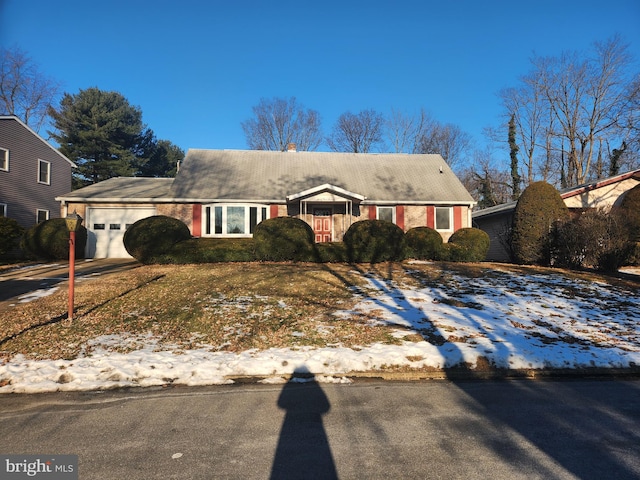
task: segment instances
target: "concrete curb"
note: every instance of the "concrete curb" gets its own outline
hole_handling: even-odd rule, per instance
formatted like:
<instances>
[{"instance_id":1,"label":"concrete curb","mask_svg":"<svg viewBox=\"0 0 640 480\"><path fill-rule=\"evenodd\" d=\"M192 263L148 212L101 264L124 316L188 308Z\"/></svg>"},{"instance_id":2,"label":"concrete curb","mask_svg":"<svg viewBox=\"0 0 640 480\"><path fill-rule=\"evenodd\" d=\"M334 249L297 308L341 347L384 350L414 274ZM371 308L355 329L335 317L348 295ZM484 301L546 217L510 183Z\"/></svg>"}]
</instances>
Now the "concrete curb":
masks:
<instances>
[{"instance_id":1,"label":"concrete curb","mask_svg":"<svg viewBox=\"0 0 640 480\"><path fill-rule=\"evenodd\" d=\"M520 379L536 380L551 379L640 379L640 367L631 367L629 368L594 368L572 369L531 369L515 370L499 369L478 371L465 369L453 369L430 371L401 372L387 371L351 372L340 374L326 374L322 373L296 374L281 377L289 381L295 378L306 378L311 379L317 376L325 375L337 378L347 378L353 381L376 381L374 380L413 382L432 380L497 380ZM248 376L229 376L225 378L239 384L246 384L257 383L271 377L267 376Z\"/></svg>"}]
</instances>

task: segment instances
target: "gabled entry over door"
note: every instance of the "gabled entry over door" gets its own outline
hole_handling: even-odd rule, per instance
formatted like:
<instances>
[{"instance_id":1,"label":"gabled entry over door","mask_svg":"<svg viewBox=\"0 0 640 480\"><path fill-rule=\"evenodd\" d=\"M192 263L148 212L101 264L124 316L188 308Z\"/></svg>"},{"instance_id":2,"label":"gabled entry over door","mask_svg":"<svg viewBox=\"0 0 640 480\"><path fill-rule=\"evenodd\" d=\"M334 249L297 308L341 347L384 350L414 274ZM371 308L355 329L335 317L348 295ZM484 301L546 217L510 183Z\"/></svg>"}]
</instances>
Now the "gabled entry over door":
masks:
<instances>
[{"instance_id":1,"label":"gabled entry over door","mask_svg":"<svg viewBox=\"0 0 640 480\"><path fill-rule=\"evenodd\" d=\"M315 243L328 242L332 242L332 209L324 207L325 208L313 208L313 228L315 236Z\"/></svg>"}]
</instances>

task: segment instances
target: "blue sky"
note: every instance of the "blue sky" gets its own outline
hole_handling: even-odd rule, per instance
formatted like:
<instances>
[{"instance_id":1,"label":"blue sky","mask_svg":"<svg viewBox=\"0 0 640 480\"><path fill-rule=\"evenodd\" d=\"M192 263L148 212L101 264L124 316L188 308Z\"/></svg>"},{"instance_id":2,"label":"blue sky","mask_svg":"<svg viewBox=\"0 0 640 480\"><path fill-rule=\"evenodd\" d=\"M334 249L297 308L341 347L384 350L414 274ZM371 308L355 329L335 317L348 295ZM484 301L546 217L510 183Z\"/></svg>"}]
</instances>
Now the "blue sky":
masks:
<instances>
[{"instance_id":1,"label":"blue sky","mask_svg":"<svg viewBox=\"0 0 640 480\"><path fill-rule=\"evenodd\" d=\"M16 46L27 52L44 73L62 82L63 90L73 94L90 87L119 92L143 111L143 121L162 139L166 139L183 148L240 149L248 147L240 123L252 116L251 108L263 98L295 96L302 105L320 112L327 135L341 112L374 109L385 114L393 108L408 114L424 109L440 122L456 124L483 146L482 128L500 125L502 112L496 94L501 88L517 85L518 78L529 71L531 55L556 56L565 51L587 52L594 41L604 41L618 32L630 46L630 51L640 63L640 0L538 0L529 2L460 0L453 2L425 0L316 0L260 0L181 0L113 0L102 2L83 0L0 0L0 43L8 48Z\"/></svg>"}]
</instances>

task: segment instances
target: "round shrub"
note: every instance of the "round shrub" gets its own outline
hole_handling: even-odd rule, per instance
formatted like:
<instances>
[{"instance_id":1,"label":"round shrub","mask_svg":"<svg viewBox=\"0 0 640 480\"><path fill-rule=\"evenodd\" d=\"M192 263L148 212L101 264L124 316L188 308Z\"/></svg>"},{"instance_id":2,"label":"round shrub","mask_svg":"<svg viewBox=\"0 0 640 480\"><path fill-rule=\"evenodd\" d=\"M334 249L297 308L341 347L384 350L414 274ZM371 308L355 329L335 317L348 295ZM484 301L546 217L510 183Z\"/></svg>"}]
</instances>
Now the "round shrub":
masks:
<instances>
[{"instance_id":1,"label":"round shrub","mask_svg":"<svg viewBox=\"0 0 640 480\"><path fill-rule=\"evenodd\" d=\"M429 227L416 227L407 231L405 235L405 257L424 260L440 260L442 255L443 243L442 236L436 230Z\"/></svg>"},{"instance_id":2,"label":"round shrub","mask_svg":"<svg viewBox=\"0 0 640 480\"><path fill-rule=\"evenodd\" d=\"M0 256L4 255L10 252L18 246L20 239L24 232L24 228L20 226L16 220L8 217L0 217Z\"/></svg>"},{"instance_id":3,"label":"round shrub","mask_svg":"<svg viewBox=\"0 0 640 480\"><path fill-rule=\"evenodd\" d=\"M27 255L35 258L49 260L64 260L69 258L69 245L70 235L64 218L57 218L42 222L28 229L21 241L21 246ZM76 233L75 252L75 258L84 258L85 249L87 238L87 229L82 225Z\"/></svg>"},{"instance_id":4,"label":"round shrub","mask_svg":"<svg viewBox=\"0 0 640 480\"><path fill-rule=\"evenodd\" d=\"M623 219L624 218L629 229L629 232L631 236L631 241L636 242L640 242L640 183L625 193L617 210Z\"/></svg>"},{"instance_id":5,"label":"round shrub","mask_svg":"<svg viewBox=\"0 0 640 480\"><path fill-rule=\"evenodd\" d=\"M549 265L551 261L551 254L549 236L556 222L564 222L568 217L568 210L558 191L551 184L541 181L530 184L524 191L518 201L514 212L512 234L512 247L516 261L522 264L534 264Z\"/></svg>"},{"instance_id":6,"label":"round shrub","mask_svg":"<svg viewBox=\"0 0 640 480\"><path fill-rule=\"evenodd\" d=\"M454 261L473 262L485 261L490 245L490 239L488 234L484 231L477 228L462 228L453 233L449 239L448 243L457 246L450 249L450 260Z\"/></svg>"},{"instance_id":7,"label":"round shrub","mask_svg":"<svg viewBox=\"0 0 640 480\"><path fill-rule=\"evenodd\" d=\"M348 258L352 262L363 262L374 263L386 261L402 260L404 251L404 233L402 229L396 225L390 222L381 220L363 220L352 224L345 234L343 240L346 246Z\"/></svg>"},{"instance_id":8,"label":"round shrub","mask_svg":"<svg viewBox=\"0 0 640 480\"><path fill-rule=\"evenodd\" d=\"M127 229L124 236L124 247L131 256L144 263L153 263L155 258L167 253L177 242L190 239L191 235L188 227L181 221L175 218L166 216L159 215L145 218L136 222Z\"/></svg>"},{"instance_id":9,"label":"round shrub","mask_svg":"<svg viewBox=\"0 0 640 480\"><path fill-rule=\"evenodd\" d=\"M256 255L259 260L268 261L317 261L317 256L314 243L314 234L312 228L303 220L292 217L275 217L261 222L256 226L253 237Z\"/></svg>"}]
</instances>

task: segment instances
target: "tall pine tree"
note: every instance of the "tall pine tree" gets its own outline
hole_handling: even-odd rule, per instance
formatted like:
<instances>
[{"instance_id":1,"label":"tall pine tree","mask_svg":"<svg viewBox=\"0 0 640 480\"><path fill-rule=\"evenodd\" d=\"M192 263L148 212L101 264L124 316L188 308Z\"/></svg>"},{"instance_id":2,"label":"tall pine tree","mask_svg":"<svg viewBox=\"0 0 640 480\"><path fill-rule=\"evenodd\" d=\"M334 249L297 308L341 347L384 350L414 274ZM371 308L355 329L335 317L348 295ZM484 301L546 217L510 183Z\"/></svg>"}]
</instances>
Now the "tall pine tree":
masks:
<instances>
[{"instance_id":1,"label":"tall pine tree","mask_svg":"<svg viewBox=\"0 0 640 480\"><path fill-rule=\"evenodd\" d=\"M78 165L78 169L74 171L73 186L77 188L118 176L129 176L134 174L139 161L149 143L154 141L153 132L142 123L142 110L131 105L120 93L102 91L95 87L80 91L77 95L65 93L58 109L51 109L50 114L53 119L56 131L48 133L59 143L59 150Z\"/></svg>"}]
</instances>

